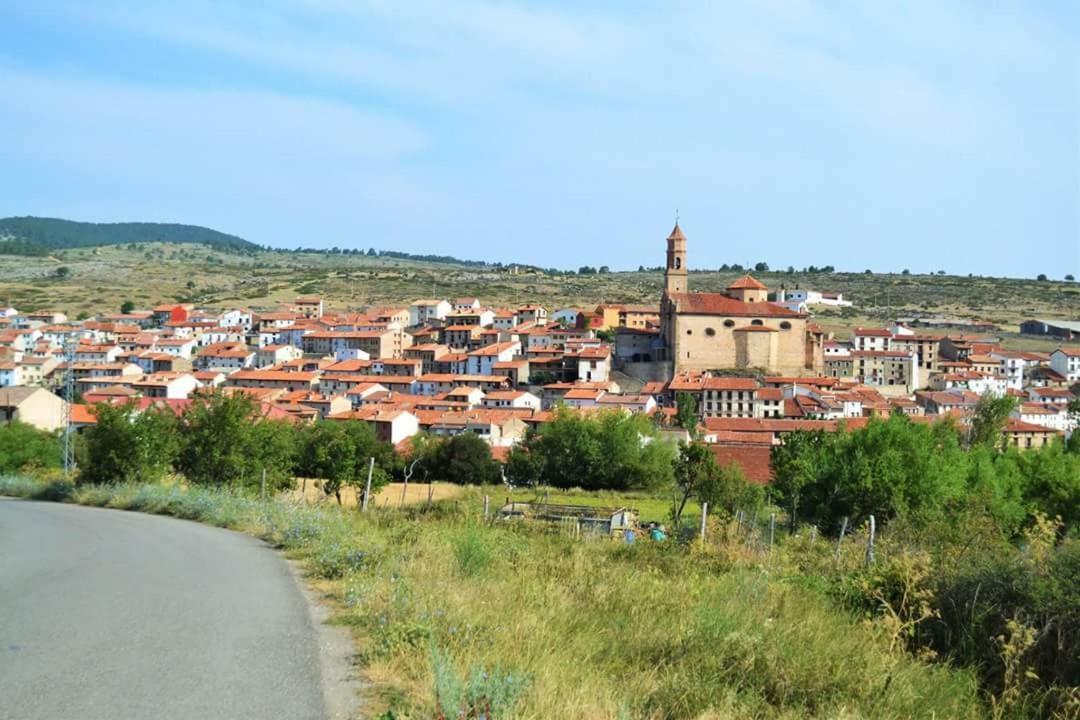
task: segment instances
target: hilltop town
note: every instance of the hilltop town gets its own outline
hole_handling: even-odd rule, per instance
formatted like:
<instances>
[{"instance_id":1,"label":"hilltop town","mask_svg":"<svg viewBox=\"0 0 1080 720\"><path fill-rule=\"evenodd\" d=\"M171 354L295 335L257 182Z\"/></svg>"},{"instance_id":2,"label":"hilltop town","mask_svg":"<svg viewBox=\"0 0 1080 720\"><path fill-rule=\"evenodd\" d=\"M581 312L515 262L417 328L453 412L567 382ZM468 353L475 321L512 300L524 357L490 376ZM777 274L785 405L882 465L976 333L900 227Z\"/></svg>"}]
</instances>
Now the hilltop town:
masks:
<instances>
[{"instance_id":1,"label":"hilltop town","mask_svg":"<svg viewBox=\"0 0 1080 720\"><path fill-rule=\"evenodd\" d=\"M610 408L652 416L659 427L673 427L679 399L693 399L705 441L721 463L737 463L751 481L770 481L769 452L786 433L801 429L857 427L869 418L901 412L922 423L950 416L962 423L985 394L1014 396L1018 402L1003 430L1009 443L1024 449L1038 447L1074 431L1077 417L1068 410L1080 381L1080 322L1030 320L1020 325L1023 332L1059 343L1047 351L1005 349L991 324L968 322L964 328L925 327L930 322L898 319L880 326L856 327L843 336L825 329L814 317L820 309L849 307L859 299L826 290L769 288L749 273L731 282L723 292L698 292L692 287L686 237L677 224L668 237L663 291L655 304L600 303L587 307L548 307L541 296L511 306L493 304L480 297L423 297L408 304L353 311L331 307L320 297L301 297L273 309L237 307L221 311L173 302L75 321L58 311L0 310L0 410L4 419L19 419L47 430L94 425L96 403L182 408L210 389L251 396L269 417L305 423L319 419L369 423L380 439L398 446L421 432L445 437L471 432L487 442L497 460L562 406L584 414Z\"/></svg>"}]
</instances>

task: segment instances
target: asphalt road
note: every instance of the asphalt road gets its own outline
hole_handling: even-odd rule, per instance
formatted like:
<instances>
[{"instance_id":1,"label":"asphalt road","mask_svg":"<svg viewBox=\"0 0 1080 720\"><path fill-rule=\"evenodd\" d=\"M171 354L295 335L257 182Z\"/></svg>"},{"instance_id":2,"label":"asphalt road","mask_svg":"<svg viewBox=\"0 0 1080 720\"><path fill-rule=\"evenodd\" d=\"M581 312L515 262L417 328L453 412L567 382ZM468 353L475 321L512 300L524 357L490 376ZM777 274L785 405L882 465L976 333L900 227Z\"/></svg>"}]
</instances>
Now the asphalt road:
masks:
<instances>
[{"instance_id":1,"label":"asphalt road","mask_svg":"<svg viewBox=\"0 0 1080 720\"><path fill-rule=\"evenodd\" d=\"M285 718L292 720L326 718L317 635L304 597L289 566L276 552L251 537L190 522L133 513L0 498L0 718L26 720L222 719L227 720Z\"/></svg>"}]
</instances>

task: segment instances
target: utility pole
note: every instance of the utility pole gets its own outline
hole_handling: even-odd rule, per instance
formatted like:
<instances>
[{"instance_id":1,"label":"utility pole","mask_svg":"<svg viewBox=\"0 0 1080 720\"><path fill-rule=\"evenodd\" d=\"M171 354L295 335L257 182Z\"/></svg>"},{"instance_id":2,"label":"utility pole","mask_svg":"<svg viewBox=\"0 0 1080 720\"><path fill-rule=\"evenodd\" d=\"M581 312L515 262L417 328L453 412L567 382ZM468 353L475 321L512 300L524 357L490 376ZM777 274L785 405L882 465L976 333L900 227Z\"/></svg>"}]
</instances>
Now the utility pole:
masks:
<instances>
[{"instance_id":1,"label":"utility pole","mask_svg":"<svg viewBox=\"0 0 1080 720\"><path fill-rule=\"evenodd\" d=\"M75 340L73 334L69 334L65 340L65 362L66 366L64 383L65 383L62 424L63 428L62 448L64 477L67 482L71 480L75 464L73 434L74 430L72 418L71 406L74 401L74 378L73 367L75 355Z\"/></svg>"},{"instance_id":2,"label":"utility pole","mask_svg":"<svg viewBox=\"0 0 1080 720\"><path fill-rule=\"evenodd\" d=\"M367 512L371 490L373 470L375 461L374 457L371 457L370 461L368 474L364 494L362 500L362 506L361 508L363 512Z\"/></svg>"}]
</instances>

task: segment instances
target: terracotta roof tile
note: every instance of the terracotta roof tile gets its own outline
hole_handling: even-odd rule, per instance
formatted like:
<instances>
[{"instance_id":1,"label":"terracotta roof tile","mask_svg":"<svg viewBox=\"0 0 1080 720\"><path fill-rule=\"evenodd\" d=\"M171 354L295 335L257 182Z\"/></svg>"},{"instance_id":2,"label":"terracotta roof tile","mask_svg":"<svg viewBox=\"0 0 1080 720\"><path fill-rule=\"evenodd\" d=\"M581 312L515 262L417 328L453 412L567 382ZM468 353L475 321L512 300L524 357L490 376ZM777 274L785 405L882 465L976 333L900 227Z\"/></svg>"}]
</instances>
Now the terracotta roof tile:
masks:
<instances>
[{"instance_id":1,"label":"terracotta roof tile","mask_svg":"<svg viewBox=\"0 0 1080 720\"><path fill-rule=\"evenodd\" d=\"M679 313L694 315L718 315L802 318L806 315L777 304L766 302L755 303L743 302L719 293L670 293L669 296L676 304Z\"/></svg>"}]
</instances>

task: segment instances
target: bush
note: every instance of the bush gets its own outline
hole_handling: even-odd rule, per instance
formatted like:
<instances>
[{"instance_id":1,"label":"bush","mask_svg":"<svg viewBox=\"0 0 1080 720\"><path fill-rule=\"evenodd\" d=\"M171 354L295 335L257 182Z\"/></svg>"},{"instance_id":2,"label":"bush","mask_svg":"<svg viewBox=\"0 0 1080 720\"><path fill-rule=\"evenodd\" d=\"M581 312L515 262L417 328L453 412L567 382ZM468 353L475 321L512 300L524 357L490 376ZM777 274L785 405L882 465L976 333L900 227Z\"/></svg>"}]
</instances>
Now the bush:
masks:
<instances>
[{"instance_id":1,"label":"bush","mask_svg":"<svg viewBox=\"0 0 1080 720\"><path fill-rule=\"evenodd\" d=\"M157 482L170 471L180 449L180 441L175 417L170 410L147 409L140 412L133 403L118 406L103 403L96 406L95 413L96 423L85 431L81 467L80 482L97 483L124 482Z\"/></svg>"},{"instance_id":2,"label":"bush","mask_svg":"<svg viewBox=\"0 0 1080 720\"><path fill-rule=\"evenodd\" d=\"M43 469L54 469L60 467L61 453L60 439L56 433L48 433L28 424L16 421L0 425L0 474L9 473L27 472Z\"/></svg>"},{"instance_id":3,"label":"bush","mask_svg":"<svg viewBox=\"0 0 1080 720\"><path fill-rule=\"evenodd\" d=\"M673 480L673 450L667 443L659 442L656 430L646 416L628 414L618 411L603 411L587 417L561 409L556 409L553 419L513 448L508 463L508 475L517 484L540 484L563 488L581 487L587 490L617 490L667 488Z\"/></svg>"}]
</instances>

